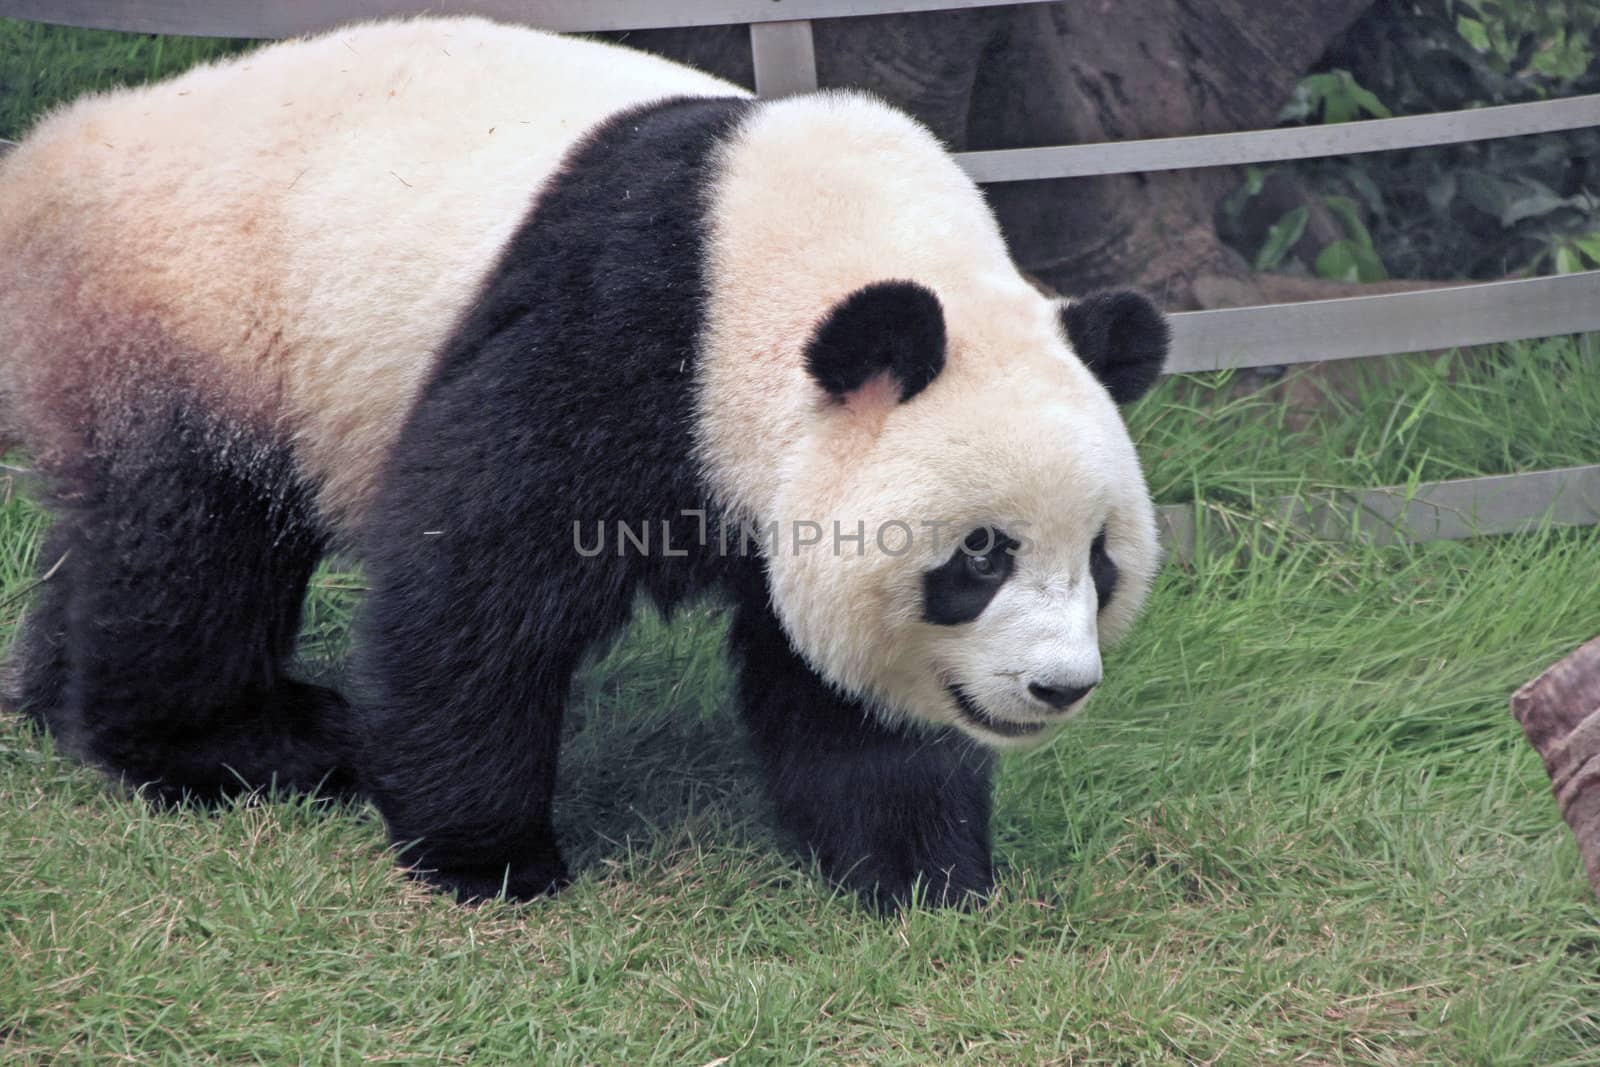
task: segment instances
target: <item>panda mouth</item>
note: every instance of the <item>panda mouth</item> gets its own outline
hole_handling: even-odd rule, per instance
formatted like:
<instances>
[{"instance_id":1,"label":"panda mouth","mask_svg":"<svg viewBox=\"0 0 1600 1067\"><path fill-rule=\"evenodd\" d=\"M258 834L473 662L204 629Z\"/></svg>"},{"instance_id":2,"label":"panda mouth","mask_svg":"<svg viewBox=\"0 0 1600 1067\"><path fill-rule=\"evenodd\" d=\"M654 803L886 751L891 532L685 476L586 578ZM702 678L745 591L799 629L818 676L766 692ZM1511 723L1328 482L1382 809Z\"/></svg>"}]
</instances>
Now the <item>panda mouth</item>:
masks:
<instances>
[{"instance_id":1,"label":"panda mouth","mask_svg":"<svg viewBox=\"0 0 1600 1067\"><path fill-rule=\"evenodd\" d=\"M1044 722L1019 722L995 718L980 707L958 685L950 684L946 686L954 699L959 712L969 722L995 734L1006 737L1021 737L1030 736L1043 730L1048 724Z\"/></svg>"}]
</instances>

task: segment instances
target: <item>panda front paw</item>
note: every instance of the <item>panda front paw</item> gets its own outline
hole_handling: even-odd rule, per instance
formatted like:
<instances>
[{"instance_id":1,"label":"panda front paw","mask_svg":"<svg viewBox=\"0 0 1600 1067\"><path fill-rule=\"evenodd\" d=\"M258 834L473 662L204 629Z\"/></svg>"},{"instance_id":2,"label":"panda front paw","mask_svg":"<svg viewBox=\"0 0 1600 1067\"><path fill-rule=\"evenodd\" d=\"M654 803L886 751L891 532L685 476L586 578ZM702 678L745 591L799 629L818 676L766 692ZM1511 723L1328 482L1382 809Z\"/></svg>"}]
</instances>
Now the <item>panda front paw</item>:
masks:
<instances>
[{"instance_id":1,"label":"panda front paw","mask_svg":"<svg viewBox=\"0 0 1600 1067\"><path fill-rule=\"evenodd\" d=\"M993 869L986 811L983 818L972 823L958 819L939 825L893 825L872 827L869 839L852 846L835 846L819 856L825 874L835 883L857 892L866 904L887 917L908 906L972 910L986 904L993 886Z\"/></svg>"},{"instance_id":2,"label":"panda front paw","mask_svg":"<svg viewBox=\"0 0 1600 1067\"><path fill-rule=\"evenodd\" d=\"M776 779L775 798L779 822L808 845L829 880L858 894L881 913L891 914L908 905L971 908L983 905L994 883L990 827L991 805L987 759L968 748L934 747L908 754L887 748L856 754L854 759L833 758Z\"/></svg>"}]
</instances>

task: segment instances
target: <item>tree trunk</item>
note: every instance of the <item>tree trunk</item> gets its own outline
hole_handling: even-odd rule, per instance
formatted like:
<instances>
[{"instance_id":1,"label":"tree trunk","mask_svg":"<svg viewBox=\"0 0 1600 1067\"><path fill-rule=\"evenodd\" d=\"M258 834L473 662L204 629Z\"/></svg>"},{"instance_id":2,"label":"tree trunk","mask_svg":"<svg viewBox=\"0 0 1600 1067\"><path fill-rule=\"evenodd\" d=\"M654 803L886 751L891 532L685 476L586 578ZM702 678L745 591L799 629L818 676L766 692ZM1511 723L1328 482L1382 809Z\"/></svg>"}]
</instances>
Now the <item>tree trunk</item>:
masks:
<instances>
[{"instance_id":1,"label":"tree trunk","mask_svg":"<svg viewBox=\"0 0 1600 1067\"><path fill-rule=\"evenodd\" d=\"M1269 11L1248 0L1074 0L1068 3L831 20L815 24L820 83L869 89L913 113L957 150L1024 147L1222 132L1270 126L1301 75L1372 0L1278 0ZM1217 204L1240 180L1232 168L998 184L987 190L1020 265L1049 286L1068 293L1111 285L1139 285L1170 309L1251 301L1262 294L1246 263L1218 239L1214 219ZM628 43L674 56L749 85L753 81L747 36L740 27L705 30L637 32L627 36Z\"/></svg>"},{"instance_id":2,"label":"tree trunk","mask_svg":"<svg viewBox=\"0 0 1600 1067\"><path fill-rule=\"evenodd\" d=\"M1268 15L1250 0L1136 0L1115 4L1103 0L1013 8L999 50L1007 61L985 64L969 125L972 148L1106 141L1235 131L1270 126L1301 75L1372 0L1279 0ZM1236 299L1254 287L1247 264L1218 239L1214 221L1217 204L1240 180L1229 167L994 186L989 192L1022 264L1047 283L1068 291L1113 284L1140 284L1168 307L1205 306L1210 279L1226 279Z\"/></svg>"}]
</instances>

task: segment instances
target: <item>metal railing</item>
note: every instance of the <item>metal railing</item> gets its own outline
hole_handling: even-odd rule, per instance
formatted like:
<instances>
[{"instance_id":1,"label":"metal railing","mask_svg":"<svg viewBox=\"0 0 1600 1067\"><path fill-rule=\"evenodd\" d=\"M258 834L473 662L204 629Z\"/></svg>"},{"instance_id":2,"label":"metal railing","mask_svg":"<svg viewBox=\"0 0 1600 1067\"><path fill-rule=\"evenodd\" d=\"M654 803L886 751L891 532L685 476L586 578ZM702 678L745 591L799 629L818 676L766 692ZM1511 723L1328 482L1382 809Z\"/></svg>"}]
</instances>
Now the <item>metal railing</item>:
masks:
<instances>
[{"instance_id":1,"label":"metal railing","mask_svg":"<svg viewBox=\"0 0 1600 1067\"><path fill-rule=\"evenodd\" d=\"M771 96L814 89L818 83L810 20L985 7L1052 0L618 0L328 0L120 0L0 0L0 15L75 26L194 36L270 38L302 34L357 20L416 13L479 14L565 32L748 24L758 93ZM1173 314L1172 372L1277 365L1456 347L1600 330L1600 270L1561 276L1446 287L1414 292ZM959 162L978 182L993 183L1239 164L1382 151L1600 126L1600 94L1541 102L1313 127L956 154ZM1432 540L1517 531L1539 523L1586 525L1600 523L1600 463L1572 468L1282 498L1266 508L1276 519L1332 537L1360 532L1380 540ZM1192 551L1206 518L1189 505L1163 506L1161 520L1171 548L1181 557Z\"/></svg>"}]
</instances>

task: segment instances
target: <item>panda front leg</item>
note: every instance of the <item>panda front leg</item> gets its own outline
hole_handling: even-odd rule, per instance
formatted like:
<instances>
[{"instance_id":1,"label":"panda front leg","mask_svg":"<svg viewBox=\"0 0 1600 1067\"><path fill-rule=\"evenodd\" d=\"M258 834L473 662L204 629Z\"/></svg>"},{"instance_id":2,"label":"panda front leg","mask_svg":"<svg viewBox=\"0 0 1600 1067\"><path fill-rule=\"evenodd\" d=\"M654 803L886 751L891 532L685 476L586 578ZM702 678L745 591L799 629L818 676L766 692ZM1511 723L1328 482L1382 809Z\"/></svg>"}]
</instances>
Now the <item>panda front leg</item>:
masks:
<instances>
[{"instance_id":1,"label":"panda front leg","mask_svg":"<svg viewBox=\"0 0 1600 1067\"><path fill-rule=\"evenodd\" d=\"M953 733L939 734L891 728L856 701L838 695L797 656L768 605L763 588L741 597L731 639L741 662L742 711L781 827L812 850L827 877L888 913L916 900L939 906L972 906L985 900L993 882L990 828L992 758L972 742Z\"/></svg>"},{"instance_id":2,"label":"panda front leg","mask_svg":"<svg viewBox=\"0 0 1600 1067\"><path fill-rule=\"evenodd\" d=\"M561 888L569 878L552 830L551 809L563 708L571 665L541 660L538 649L510 645L524 609L493 596L476 602L461 589L379 566L368 570L372 588L363 607L354 650L362 786L383 815L400 862L411 874L468 902L502 896L521 901Z\"/></svg>"},{"instance_id":3,"label":"panda front leg","mask_svg":"<svg viewBox=\"0 0 1600 1067\"><path fill-rule=\"evenodd\" d=\"M607 596L607 582L575 575L565 561L540 556L539 540L484 514L432 528L411 521L379 537L368 557L369 592L358 621L353 654L362 787L378 807L407 872L468 902L501 896L521 901L557 890L569 881L551 819L562 719L572 675L586 646L626 621L628 601L620 592Z\"/></svg>"}]
</instances>

